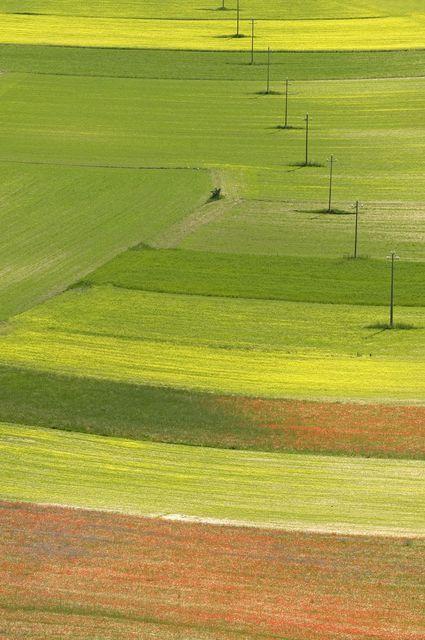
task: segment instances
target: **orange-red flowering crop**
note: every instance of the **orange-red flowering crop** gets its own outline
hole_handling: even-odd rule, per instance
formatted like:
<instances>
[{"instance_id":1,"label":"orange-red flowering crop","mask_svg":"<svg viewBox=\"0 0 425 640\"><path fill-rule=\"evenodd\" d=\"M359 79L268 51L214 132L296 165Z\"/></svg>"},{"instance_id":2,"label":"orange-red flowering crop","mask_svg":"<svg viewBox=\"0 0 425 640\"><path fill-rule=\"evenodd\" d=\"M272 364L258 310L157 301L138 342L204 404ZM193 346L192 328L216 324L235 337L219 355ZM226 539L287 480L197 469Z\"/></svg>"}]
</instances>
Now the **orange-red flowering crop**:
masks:
<instances>
[{"instance_id":1,"label":"orange-red flowering crop","mask_svg":"<svg viewBox=\"0 0 425 640\"><path fill-rule=\"evenodd\" d=\"M165 521L103 513L2 502L0 508L0 640L48 639L97 640L130 640L134 639L185 640L281 639L298 640L423 640L425 625L424 578L425 540L308 534Z\"/></svg>"}]
</instances>

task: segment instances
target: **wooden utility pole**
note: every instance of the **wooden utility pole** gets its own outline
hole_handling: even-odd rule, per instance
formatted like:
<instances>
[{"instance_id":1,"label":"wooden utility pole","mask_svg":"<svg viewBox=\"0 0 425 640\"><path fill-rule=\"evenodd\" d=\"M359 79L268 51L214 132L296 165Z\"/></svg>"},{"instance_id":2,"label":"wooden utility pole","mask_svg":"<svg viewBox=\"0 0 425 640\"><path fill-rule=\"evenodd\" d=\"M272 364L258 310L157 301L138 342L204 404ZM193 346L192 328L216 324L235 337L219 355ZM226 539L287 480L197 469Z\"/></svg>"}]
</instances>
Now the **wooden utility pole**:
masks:
<instances>
[{"instance_id":1,"label":"wooden utility pole","mask_svg":"<svg viewBox=\"0 0 425 640\"><path fill-rule=\"evenodd\" d=\"M305 131L305 166L308 166L309 162L309 134L310 118L308 112L305 117L305 124L306 122Z\"/></svg>"},{"instance_id":2,"label":"wooden utility pole","mask_svg":"<svg viewBox=\"0 0 425 640\"><path fill-rule=\"evenodd\" d=\"M236 28L236 37L239 37L240 35L240 0L237 0L237 9Z\"/></svg>"},{"instance_id":3,"label":"wooden utility pole","mask_svg":"<svg viewBox=\"0 0 425 640\"><path fill-rule=\"evenodd\" d=\"M254 48L255 28L255 21L253 17L251 20L251 59L250 64L253 65L254 63Z\"/></svg>"},{"instance_id":4,"label":"wooden utility pole","mask_svg":"<svg viewBox=\"0 0 425 640\"><path fill-rule=\"evenodd\" d=\"M286 79L285 84L285 112L284 129L288 128L288 108L289 88L289 81L290 80Z\"/></svg>"},{"instance_id":5,"label":"wooden utility pole","mask_svg":"<svg viewBox=\"0 0 425 640\"><path fill-rule=\"evenodd\" d=\"M333 167L335 160L333 155L331 155L329 161L330 165L329 182L329 187L328 208L328 213L332 213L332 203L333 181Z\"/></svg>"},{"instance_id":6,"label":"wooden utility pole","mask_svg":"<svg viewBox=\"0 0 425 640\"><path fill-rule=\"evenodd\" d=\"M355 260L358 256L358 230L359 216L360 202L357 200L355 204L355 229L354 250L354 258Z\"/></svg>"},{"instance_id":7,"label":"wooden utility pole","mask_svg":"<svg viewBox=\"0 0 425 640\"><path fill-rule=\"evenodd\" d=\"M392 251L387 257L391 262L391 267L390 290L390 317L389 328L392 329L394 328L394 301L395 275L394 270L395 272L395 261L400 259L396 252Z\"/></svg>"},{"instance_id":8,"label":"wooden utility pole","mask_svg":"<svg viewBox=\"0 0 425 640\"><path fill-rule=\"evenodd\" d=\"M267 83L266 94L269 94L270 92L270 58L271 56L270 47L268 47L267 60Z\"/></svg>"}]
</instances>

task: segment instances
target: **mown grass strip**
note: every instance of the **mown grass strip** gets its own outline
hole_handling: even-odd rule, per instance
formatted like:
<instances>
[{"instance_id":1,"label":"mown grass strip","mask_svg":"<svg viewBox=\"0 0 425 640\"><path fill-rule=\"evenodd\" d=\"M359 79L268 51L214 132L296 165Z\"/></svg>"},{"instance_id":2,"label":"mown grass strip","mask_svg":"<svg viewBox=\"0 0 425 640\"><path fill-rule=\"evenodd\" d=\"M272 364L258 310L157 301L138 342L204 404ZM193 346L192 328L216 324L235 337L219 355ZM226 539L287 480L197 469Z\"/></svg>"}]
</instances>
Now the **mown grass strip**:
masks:
<instances>
[{"instance_id":1,"label":"mown grass strip","mask_svg":"<svg viewBox=\"0 0 425 640\"><path fill-rule=\"evenodd\" d=\"M173 51L161 50L132 50L30 45L0 45L0 56L2 69L11 72L38 74L80 75L137 78L155 78L189 80L225 80L264 81L267 54L261 51L256 54L256 64L252 66L246 53ZM315 53L293 52L289 53L275 52L272 59L272 77L279 81L286 76L295 80L403 77L424 76L425 51L402 51L387 52L335 52Z\"/></svg>"},{"instance_id":2,"label":"mown grass strip","mask_svg":"<svg viewBox=\"0 0 425 640\"><path fill-rule=\"evenodd\" d=\"M260 526L396 535L425 536L424 463L419 461L397 461L240 452L137 442L5 424L0 424L0 451L2 471L0 483L0 496L5 499L115 510L125 513L222 519Z\"/></svg>"},{"instance_id":3,"label":"mown grass strip","mask_svg":"<svg viewBox=\"0 0 425 640\"><path fill-rule=\"evenodd\" d=\"M280 256L242 255L179 250L134 250L122 254L86 278L85 282L98 285L111 284L118 287L137 290L233 297L359 305L387 305L389 292L389 265L383 260L357 260ZM397 301L401 306L425 306L425 263L401 262L397 266Z\"/></svg>"}]
</instances>

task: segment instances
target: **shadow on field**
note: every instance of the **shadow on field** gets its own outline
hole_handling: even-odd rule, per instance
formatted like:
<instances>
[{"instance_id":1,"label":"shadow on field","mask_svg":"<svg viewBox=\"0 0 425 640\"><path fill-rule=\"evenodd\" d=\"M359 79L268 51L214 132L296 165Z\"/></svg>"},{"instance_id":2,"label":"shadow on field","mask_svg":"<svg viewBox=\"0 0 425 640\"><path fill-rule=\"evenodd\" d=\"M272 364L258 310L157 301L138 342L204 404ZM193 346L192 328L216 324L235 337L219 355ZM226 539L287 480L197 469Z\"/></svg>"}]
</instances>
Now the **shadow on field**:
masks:
<instances>
[{"instance_id":1,"label":"shadow on field","mask_svg":"<svg viewBox=\"0 0 425 640\"><path fill-rule=\"evenodd\" d=\"M392 329L388 323L384 323L374 323L365 327L367 329L377 329L377 331L371 335L376 335L383 332L387 331L402 330L417 330L421 328L421 327L406 323L396 323Z\"/></svg>"},{"instance_id":2,"label":"shadow on field","mask_svg":"<svg viewBox=\"0 0 425 640\"><path fill-rule=\"evenodd\" d=\"M295 209L295 212L300 213L306 213L320 215L320 216L325 215L351 216L356 214L354 211L349 211L337 209L333 209L329 210L326 208L321 209Z\"/></svg>"}]
</instances>

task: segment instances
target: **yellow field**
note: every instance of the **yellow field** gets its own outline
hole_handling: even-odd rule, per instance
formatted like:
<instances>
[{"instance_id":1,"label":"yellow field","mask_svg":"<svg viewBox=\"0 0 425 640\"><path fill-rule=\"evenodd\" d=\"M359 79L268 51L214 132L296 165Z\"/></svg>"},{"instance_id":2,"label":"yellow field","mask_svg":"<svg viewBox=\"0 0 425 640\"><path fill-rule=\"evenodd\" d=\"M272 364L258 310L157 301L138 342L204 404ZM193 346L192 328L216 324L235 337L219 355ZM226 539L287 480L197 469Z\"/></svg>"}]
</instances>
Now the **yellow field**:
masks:
<instances>
[{"instance_id":1,"label":"yellow field","mask_svg":"<svg viewBox=\"0 0 425 640\"><path fill-rule=\"evenodd\" d=\"M235 18L223 20L171 20L167 19L153 20L72 16L0 14L0 42L18 44L36 44L160 49L215 50L235 51L249 49L250 38L233 38L235 31ZM269 46L275 50L388 50L425 48L425 13L408 15L346 20L262 20L257 22L256 37L256 49L264 49ZM243 33L250 34L250 24L245 20L241 25Z\"/></svg>"}]
</instances>

